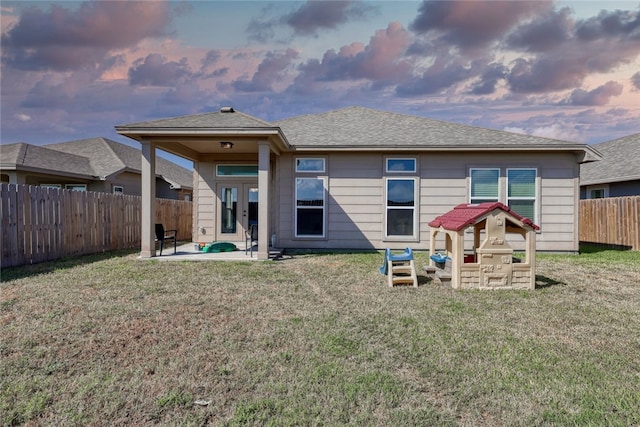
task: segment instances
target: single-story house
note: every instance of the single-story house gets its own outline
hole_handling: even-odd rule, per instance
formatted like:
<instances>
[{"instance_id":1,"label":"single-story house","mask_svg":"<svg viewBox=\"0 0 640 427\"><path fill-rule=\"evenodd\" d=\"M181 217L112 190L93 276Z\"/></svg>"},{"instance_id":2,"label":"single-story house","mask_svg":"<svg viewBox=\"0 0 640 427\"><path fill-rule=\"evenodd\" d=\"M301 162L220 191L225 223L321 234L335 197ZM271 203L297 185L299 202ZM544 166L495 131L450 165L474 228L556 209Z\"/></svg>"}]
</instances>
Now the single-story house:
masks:
<instances>
[{"instance_id":1,"label":"single-story house","mask_svg":"<svg viewBox=\"0 0 640 427\"><path fill-rule=\"evenodd\" d=\"M591 145L602 155L602 160L596 163L586 163L581 165L580 178L580 199L586 199L640 195L640 132L625 137L597 144Z\"/></svg>"},{"instance_id":2,"label":"single-story house","mask_svg":"<svg viewBox=\"0 0 640 427\"><path fill-rule=\"evenodd\" d=\"M216 112L116 126L116 132L141 142L143 159L143 221L141 257L154 257L153 225L154 209L150 196L153 192L157 148L195 161L193 242L242 241L250 224L259 223L258 258L267 259L270 243L279 248L338 249L429 248L429 221L462 203L501 202L540 226L537 236L537 250L576 252L578 248L579 171L582 163L598 160L599 154L588 145L487 129L359 107L353 107L270 122L225 107Z\"/></svg>"},{"instance_id":3,"label":"single-story house","mask_svg":"<svg viewBox=\"0 0 640 427\"><path fill-rule=\"evenodd\" d=\"M93 138L40 146L24 143L4 144L0 146L0 182L41 186L50 186L65 189L117 193L141 196L141 150L102 137ZM156 197L170 199L191 200L193 189L193 172L163 158L158 158L156 173Z\"/></svg>"}]
</instances>

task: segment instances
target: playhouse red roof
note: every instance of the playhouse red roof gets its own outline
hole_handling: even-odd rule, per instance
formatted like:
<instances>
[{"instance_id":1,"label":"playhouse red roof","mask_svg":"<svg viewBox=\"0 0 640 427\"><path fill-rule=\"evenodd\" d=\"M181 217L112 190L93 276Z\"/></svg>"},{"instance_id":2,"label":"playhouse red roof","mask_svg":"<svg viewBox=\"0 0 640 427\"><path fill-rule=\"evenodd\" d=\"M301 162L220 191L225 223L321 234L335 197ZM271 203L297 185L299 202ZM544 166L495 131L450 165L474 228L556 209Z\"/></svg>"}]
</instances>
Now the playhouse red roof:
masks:
<instances>
[{"instance_id":1,"label":"playhouse red roof","mask_svg":"<svg viewBox=\"0 0 640 427\"><path fill-rule=\"evenodd\" d=\"M474 224L482 217L498 208L507 213L512 217L531 227L536 230L540 228L529 219L525 218L514 212L507 206L499 202L486 202L478 204L461 204L455 207L450 211L437 217L427 224L431 227L442 227L449 230L458 231L463 229L470 225Z\"/></svg>"}]
</instances>

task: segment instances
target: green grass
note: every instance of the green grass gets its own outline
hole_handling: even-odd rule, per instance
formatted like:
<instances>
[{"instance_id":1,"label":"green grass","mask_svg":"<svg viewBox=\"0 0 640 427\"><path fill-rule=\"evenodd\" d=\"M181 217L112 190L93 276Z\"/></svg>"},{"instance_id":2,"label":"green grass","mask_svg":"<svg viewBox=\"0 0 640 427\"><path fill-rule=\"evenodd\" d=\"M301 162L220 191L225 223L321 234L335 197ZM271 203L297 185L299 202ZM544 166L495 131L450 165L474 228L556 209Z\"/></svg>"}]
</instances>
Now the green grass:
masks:
<instances>
[{"instance_id":1,"label":"green grass","mask_svg":"<svg viewBox=\"0 0 640 427\"><path fill-rule=\"evenodd\" d=\"M640 253L595 249L576 255L539 255L536 291L454 291L420 276L420 288L400 287L390 289L378 271L383 256L375 253L298 254L278 262L162 262L137 260L135 253L115 253L3 270L0 286L0 424L5 425L301 425L407 425L466 426L597 425L626 426L640 423ZM416 253L418 266L427 262L426 253Z\"/></svg>"}]
</instances>

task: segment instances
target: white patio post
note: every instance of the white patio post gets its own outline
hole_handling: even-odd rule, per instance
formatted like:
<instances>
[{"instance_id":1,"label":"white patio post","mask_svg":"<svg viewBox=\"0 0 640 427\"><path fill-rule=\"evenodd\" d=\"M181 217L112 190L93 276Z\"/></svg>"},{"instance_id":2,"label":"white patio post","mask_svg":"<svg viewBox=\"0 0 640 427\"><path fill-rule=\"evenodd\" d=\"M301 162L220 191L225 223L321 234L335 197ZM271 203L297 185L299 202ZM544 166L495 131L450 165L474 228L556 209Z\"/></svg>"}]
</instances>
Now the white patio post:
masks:
<instances>
[{"instance_id":1,"label":"white patio post","mask_svg":"<svg viewBox=\"0 0 640 427\"><path fill-rule=\"evenodd\" d=\"M258 221L259 225L258 230L258 259L265 260L269 258L269 215L270 209L269 202L270 198L269 194L270 172L270 146L268 142L264 141L258 143L259 166L258 171L258 188L259 192L258 215Z\"/></svg>"},{"instance_id":2,"label":"white patio post","mask_svg":"<svg viewBox=\"0 0 640 427\"><path fill-rule=\"evenodd\" d=\"M149 141L142 141L141 172L142 172L141 181L141 193L142 197L141 214L141 257L146 258L155 257L156 253L155 248L155 204L156 184L155 180L156 154L155 144Z\"/></svg>"}]
</instances>

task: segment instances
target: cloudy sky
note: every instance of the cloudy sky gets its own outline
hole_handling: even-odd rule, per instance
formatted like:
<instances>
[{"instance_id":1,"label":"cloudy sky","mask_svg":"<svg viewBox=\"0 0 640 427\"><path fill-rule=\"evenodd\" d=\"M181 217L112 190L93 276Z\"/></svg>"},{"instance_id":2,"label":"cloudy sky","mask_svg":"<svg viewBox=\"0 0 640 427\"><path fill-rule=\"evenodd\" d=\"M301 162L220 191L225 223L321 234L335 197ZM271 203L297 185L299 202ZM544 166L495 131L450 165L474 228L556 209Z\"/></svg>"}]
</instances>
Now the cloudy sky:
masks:
<instances>
[{"instance_id":1,"label":"cloudy sky","mask_svg":"<svg viewBox=\"0 0 640 427\"><path fill-rule=\"evenodd\" d=\"M2 2L1 6L1 142L50 143L99 136L128 141L114 132L115 125L218 110L226 105L268 121L356 105L486 127L594 144L640 131L640 1L486 1L176 1L92 1Z\"/></svg>"}]
</instances>

